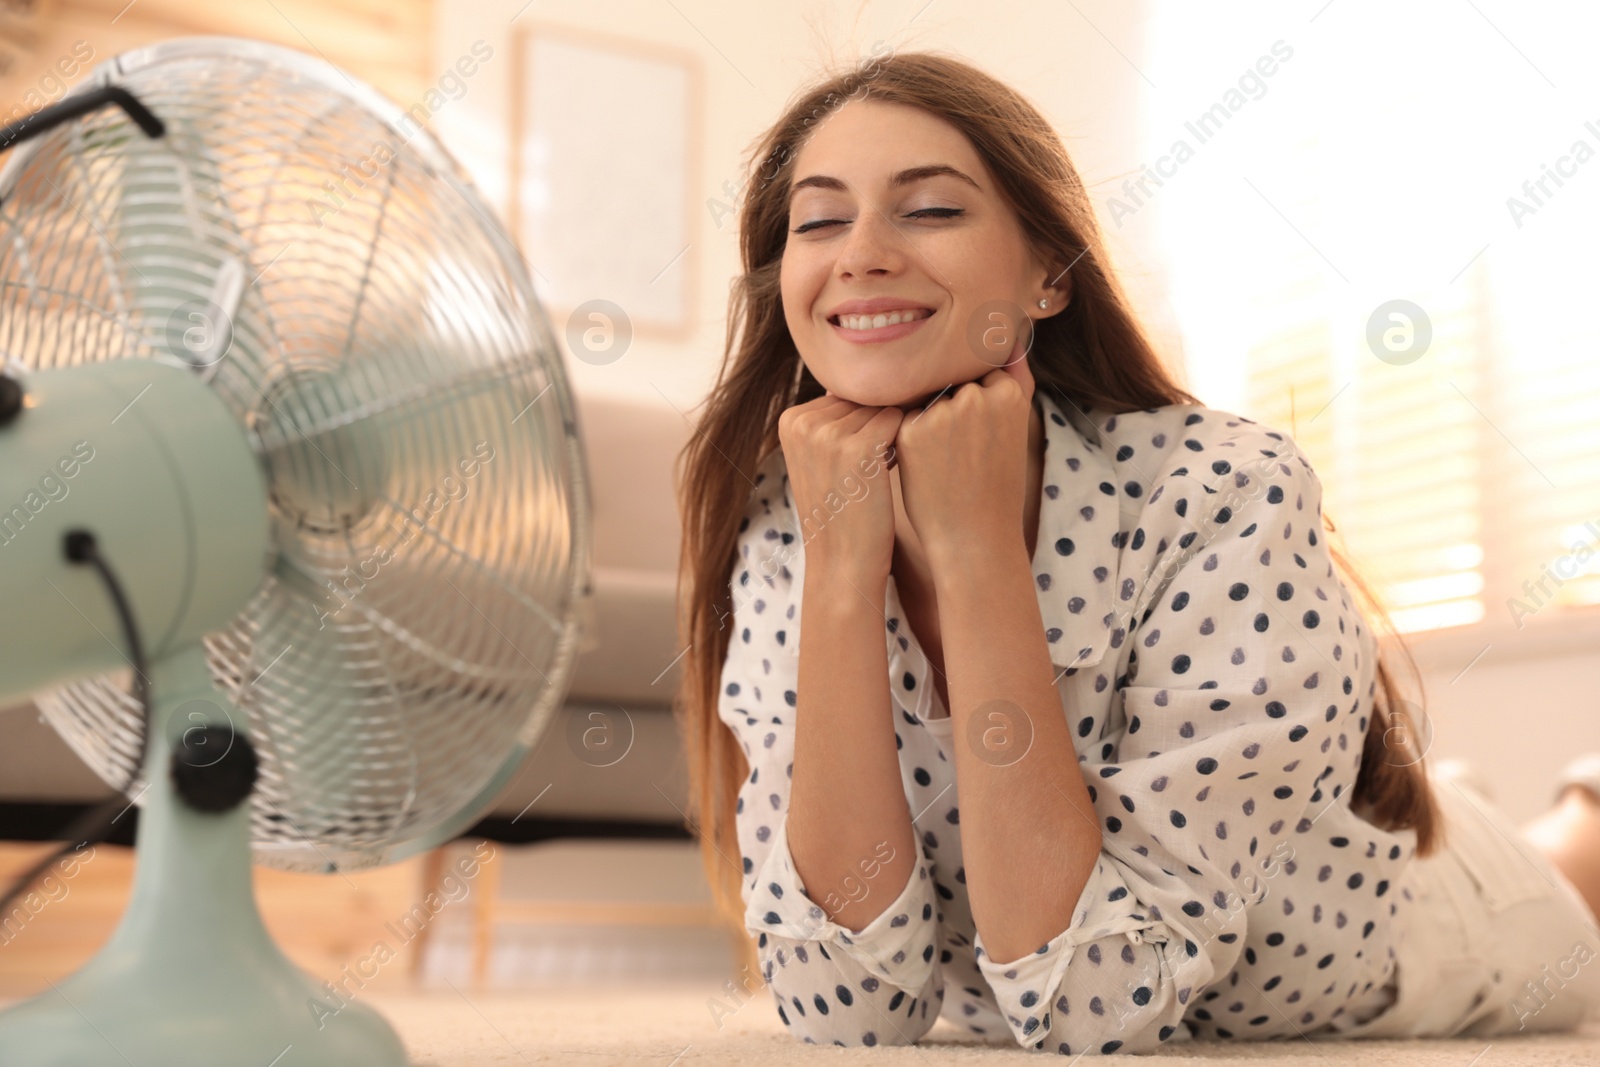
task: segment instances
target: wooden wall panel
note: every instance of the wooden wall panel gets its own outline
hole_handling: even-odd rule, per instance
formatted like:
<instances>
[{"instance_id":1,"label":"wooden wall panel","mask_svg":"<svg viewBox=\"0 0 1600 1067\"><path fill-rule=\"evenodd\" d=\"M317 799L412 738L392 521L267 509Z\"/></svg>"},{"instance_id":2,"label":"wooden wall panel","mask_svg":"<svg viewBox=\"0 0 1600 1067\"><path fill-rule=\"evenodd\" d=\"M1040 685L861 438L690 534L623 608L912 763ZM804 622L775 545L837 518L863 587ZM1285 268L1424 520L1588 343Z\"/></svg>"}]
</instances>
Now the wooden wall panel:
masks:
<instances>
[{"instance_id":1,"label":"wooden wall panel","mask_svg":"<svg viewBox=\"0 0 1600 1067\"><path fill-rule=\"evenodd\" d=\"M190 0L17 0L0 0L0 111L8 114L30 101L29 93L48 104L52 82L41 88L58 63L88 49L93 58L68 80L74 83L87 68L123 51L172 37L202 35L242 36L284 45L338 65L408 107L438 80L432 57L433 0L283 0L197 4Z\"/></svg>"}]
</instances>

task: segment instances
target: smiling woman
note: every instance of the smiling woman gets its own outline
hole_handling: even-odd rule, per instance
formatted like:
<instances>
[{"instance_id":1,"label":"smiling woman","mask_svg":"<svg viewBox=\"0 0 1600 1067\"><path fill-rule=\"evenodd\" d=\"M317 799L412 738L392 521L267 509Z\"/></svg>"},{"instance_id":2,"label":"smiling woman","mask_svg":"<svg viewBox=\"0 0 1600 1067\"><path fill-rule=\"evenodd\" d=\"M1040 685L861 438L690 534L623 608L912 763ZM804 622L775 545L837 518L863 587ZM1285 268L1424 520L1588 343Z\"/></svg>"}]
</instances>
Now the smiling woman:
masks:
<instances>
[{"instance_id":1,"label":"smiling woman","mask_svg":"<svg viewBox=\"0 0 1600 1067\"><path fill-rule=\"evenodd\" d=\"M1318 476L1287 433L1202 403L1175 382L1131 313L1111 268L1086 191L1049 122L1013 89L956 58L903 52L808 87L757 144L750 168L764 177L740 206L743 275L736 280L724 364L685 456L682 639L690 648L679 705L705 866L722 907L751 934L781 1020L808 1043L911 1044L941 1017L990 1039L1058 1052L1147 1052L1172 1039L1331 1036L1380 1027L1419 1036L1510 1032L1520 1018L1483 1014L1493 982L1530 973L1525 949L1485 941L1426 894L1452 871L1491 869L1493 832L1467 833L1457 862L1399 688L1382 659L1371 620L1386 620L1329 535ZM800 528L841 477L891 445L890 493L868 492L806 540ZM1466 929L1471 959L1449 996L1425 993L1441 966L1424 946ZM1556 940L1594 920L1575 892L1539 899ZM1593 982L1527 1026L1565 1027L1600 1001ZM1541 886L1561 877L1540 860Z\"/></svg>"}]
</instances>

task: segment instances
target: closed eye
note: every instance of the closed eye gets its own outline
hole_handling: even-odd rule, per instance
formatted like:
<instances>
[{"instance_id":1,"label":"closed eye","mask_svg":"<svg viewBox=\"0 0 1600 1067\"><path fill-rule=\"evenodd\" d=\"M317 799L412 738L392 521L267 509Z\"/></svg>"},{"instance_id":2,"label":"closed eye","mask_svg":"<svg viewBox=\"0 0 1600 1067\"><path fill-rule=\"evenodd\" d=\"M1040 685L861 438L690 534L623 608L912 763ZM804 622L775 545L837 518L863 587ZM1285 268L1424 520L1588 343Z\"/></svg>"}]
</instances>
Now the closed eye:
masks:
<instances>
[{"instance_id":1,"label":"closed eye","mask_svg":"<svg viewBox=\"0 0 1600 1067\"><path fill-rule=\"evenodd\" d=\"M952 208L925 208L910 213L905 217L914 218L929 216L940 218L951 218L964 214L964 209ZM803 234L813 230L840 223L849 220L818 220L804 224L791 231L796 234Z\"/></svg>"}]
</instances>

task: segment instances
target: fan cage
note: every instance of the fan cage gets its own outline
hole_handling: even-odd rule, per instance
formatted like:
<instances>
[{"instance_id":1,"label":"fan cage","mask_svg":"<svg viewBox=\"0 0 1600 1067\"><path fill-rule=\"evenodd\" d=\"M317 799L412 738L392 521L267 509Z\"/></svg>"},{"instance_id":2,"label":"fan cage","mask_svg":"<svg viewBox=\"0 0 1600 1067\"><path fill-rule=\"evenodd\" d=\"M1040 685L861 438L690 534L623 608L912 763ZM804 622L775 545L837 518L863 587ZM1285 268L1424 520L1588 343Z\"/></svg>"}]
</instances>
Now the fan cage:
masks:
<instances>
[{"instance_id":1,"label":"fan cage","mask_svg":"<svg viewBox=\"0 0 1600 1067\"><path fill-rule=\"evenodd\" d=\"M228 38L189 38L130 52L99 65L74 93L113 83L129 90L167 125L164 137L148 138L119 110L105 107L19 145L0 171L0 355L24 369L128 359L177 360L204 378L234 415L267 475L272 550L255 593L227 627L204 638L207 663L228 715L255 743L261 766L250 818L255 860L282 869L334 871L386 863L450 839L480 816L535 742L563 697L578 643L581 600L591 594L589 493L576 416L557 345L517 249L451 157L398 106L330 65L286 48ZM137 760L144 725L127 669L77 679L34 694L47 719L104 780L139 800L145 786Z\"/></svg>"}]
</instances>

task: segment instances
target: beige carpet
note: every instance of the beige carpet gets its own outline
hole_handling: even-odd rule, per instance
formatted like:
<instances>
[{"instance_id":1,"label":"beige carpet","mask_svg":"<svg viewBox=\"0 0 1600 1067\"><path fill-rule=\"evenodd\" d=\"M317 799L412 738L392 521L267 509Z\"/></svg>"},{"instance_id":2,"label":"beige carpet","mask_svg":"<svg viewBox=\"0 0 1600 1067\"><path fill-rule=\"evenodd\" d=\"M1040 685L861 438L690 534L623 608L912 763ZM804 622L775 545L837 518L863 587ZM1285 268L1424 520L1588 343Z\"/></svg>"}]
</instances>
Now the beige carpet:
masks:
<instances>
[{"instance_id":1,"label":"beige carpet","mask_svg":"<svg viewBox=\"0 0 1600 1067\"><path fill-rule=\"evenodd\" d=\"M971 1043L971 1038L942 1020L916 1046L861 1048L805 1045L787 1034L764 987L741 1006L726 991L710 985L621 989L605 994L588 991L498 993L451 987L420 993L373 993L363 999L385 1013L401 1033L417 1067L484 1067L488 1065L561 1064L571 1067L745 1067L752 1064L913 1065L1026 1063L1047 1055L1059 1062L1076 1061L1037 1050ZM1600 1065L1600 1022L1593 1021L1574 1033L1465 1040L1390 1040L1191 1043L1161 1051L1159 1058L1203 1060L1214 1064L1301 1064L1319 1067L1414 1067L1511 1067L1515 1065ZM721 1019L712 1011L712 1001L721 1002Z\"/></svg>"}]
</instances>

